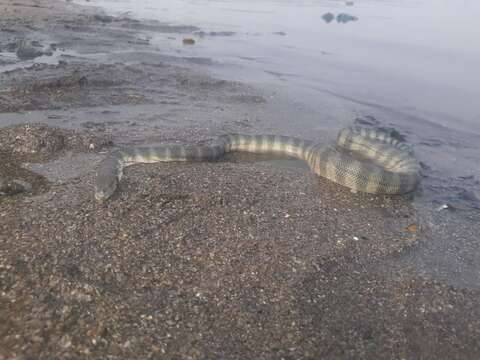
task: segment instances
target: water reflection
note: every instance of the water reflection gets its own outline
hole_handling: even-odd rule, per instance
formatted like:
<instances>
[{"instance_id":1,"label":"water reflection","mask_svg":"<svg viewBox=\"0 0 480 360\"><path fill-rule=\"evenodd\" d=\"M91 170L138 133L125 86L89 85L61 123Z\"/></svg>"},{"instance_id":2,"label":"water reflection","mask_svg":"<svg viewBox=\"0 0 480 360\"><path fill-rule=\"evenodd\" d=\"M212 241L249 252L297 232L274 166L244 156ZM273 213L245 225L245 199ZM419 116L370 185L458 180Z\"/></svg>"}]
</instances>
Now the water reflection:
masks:
<instances>
[{"instance_id":1,"label":"water reflection","mask_svg":"<svg viewBox=\"0 0 480 360\"><path fill-rule=\"evenodd\" d=\"M332 13L330 12L326 12L322 17L323 20L327 23L329 23L336 19L337 23L347 23L353 21L357 21L358 17L345 13L341 13L336 16Z\"/></svg>"}]
</instances>

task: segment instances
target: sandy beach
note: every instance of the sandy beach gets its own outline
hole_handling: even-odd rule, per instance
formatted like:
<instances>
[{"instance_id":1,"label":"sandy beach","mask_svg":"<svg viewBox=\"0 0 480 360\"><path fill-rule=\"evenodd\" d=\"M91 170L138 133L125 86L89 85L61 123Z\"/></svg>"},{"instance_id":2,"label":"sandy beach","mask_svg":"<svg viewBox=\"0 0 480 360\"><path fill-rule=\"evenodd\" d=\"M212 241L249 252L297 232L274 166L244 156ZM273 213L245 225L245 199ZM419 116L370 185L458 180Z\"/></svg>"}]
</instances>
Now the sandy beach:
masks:
<instances>
[{"instance_id":1,"label":"sandy beach","mask_svg":"<svg viewBox=\"0 0 480 360\"><path fill-rule=\"evenodd\" d=\"M400 261L417 249L439 239L474 238L479 214L467 212L458 226L444 212L419 213L409 196L389 197L354 193L315 175L300 163L237 155L215 163L133 165L127 168L118 192L105 204L95 202L93 188L96 167L106 154L122 146L167 143L206 143L225 133L275 133L275 125L269 119L294 113L294 109L275 108L273 96L245 84L216 78L197 70L198 58L172 58L153 48L141 30L164 33L181 41L200 29L106 15L99 9L53 0L3 0L0 4L0 64L11 69L0 73L0 174L31 183L31 192L0 197L0 359L424 359L477 359L480 352L480 289L424 276ZM19 58L18 39L27 39L38 52L31 61ZM309 137L308 130L292 128L292 135Z\"/></svg>"}]
</instances>

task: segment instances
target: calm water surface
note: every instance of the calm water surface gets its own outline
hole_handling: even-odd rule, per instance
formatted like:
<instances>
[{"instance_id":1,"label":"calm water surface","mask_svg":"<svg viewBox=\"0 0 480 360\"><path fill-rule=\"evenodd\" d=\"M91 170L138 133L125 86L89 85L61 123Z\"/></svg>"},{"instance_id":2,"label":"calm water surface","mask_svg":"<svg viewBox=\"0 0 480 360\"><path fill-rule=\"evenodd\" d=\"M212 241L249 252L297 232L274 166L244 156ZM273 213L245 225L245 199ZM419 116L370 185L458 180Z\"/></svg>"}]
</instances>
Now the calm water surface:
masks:
<instances>
[{"instance_id":1,"label":"calm water surface","mask_svg":"<svg viewBox=\"0 0 480 360\"><path fill-rule=\"evenodd\" d=\"M195 25L207 32L234 32L234 36L207 36L197 42L195 47L184 48L178 41L161 36L154 39L165 51L179 55L209 57L226 64L239 65L227 76L250 82L272 82L282 79L281 85L313 91L327 91L356 101L372 103L415 114L441 125L480 132L480 24L480 2L476 0L358 0L348 7L345 1L322 0L98 0L92 2L118 13L123 12L141 18L153 18L174 24ZM327 12L336 16L344 12L358 19L343 24L333 20L328 22L321 17Z\"/></svg>"}]
</instances>

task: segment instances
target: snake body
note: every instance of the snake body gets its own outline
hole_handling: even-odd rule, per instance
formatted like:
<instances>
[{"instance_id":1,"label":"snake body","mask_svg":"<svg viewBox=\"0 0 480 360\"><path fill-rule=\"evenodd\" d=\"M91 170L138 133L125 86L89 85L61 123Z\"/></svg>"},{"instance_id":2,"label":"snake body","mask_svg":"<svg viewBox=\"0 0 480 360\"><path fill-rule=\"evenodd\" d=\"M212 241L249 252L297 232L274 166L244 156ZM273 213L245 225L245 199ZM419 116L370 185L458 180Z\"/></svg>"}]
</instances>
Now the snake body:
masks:
<instances>
[{"instance_id":1,"label":"snake body","mask_svg":"<svg viewBox=\"0 0 480 360\"><path fill-rule=\"evenodd\" d=\"M347 187L354 191L378 194L401 194L413 191L420 181L420 166L409 150L408 145L392 137L386 132L366 128L350 127L341 130L338 135L336 147L323 145L293 137L274 135L250 135L232 134L220 136L214 144L206 146L167 145L154 147L136 147L119 150L112 153L101 162L97 171L95 190L95 197L99 202L108 199L115 191L122 176L122 168L135 163L214 161L229 152L239 151L262 154L273 153L304 160L313 172L336 183Z\"/></svg>"}]
</instances>

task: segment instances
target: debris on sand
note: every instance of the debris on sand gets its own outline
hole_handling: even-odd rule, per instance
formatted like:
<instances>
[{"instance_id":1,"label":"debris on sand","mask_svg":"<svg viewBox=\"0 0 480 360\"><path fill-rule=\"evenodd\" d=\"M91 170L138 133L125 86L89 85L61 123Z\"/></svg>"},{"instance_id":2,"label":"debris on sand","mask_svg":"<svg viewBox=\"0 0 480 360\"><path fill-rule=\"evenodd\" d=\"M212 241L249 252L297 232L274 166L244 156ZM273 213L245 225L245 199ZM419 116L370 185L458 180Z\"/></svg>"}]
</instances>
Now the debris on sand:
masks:
<instances>
[{"instance_id":1,"label":"debris on sand","mask_svg":"<svg viewBox=\"0 0 480 360\"><path fill-rule=\"evenodd\" d=\"M414 223L411 224L405 228L406 231L412 233L417 233L418 229L418 225Z\"/></svg>"}]
</instances>

